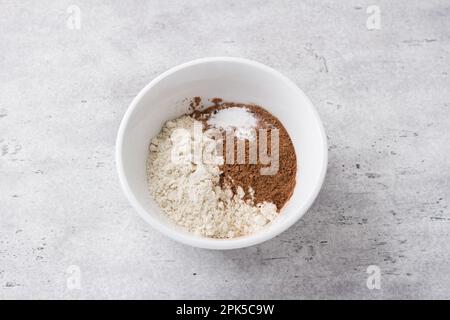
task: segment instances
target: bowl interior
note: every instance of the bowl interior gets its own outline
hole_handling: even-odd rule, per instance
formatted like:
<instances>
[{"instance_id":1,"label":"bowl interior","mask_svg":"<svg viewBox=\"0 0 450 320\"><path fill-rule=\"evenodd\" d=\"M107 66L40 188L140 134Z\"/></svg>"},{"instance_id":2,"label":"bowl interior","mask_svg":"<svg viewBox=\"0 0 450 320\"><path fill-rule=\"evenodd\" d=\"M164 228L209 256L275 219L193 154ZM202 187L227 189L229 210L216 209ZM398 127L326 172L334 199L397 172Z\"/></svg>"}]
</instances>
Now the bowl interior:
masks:
<instances>
[{"instance_id":1,"label":"bowl interior","mask_svg":"<svg viewBox=\"0 0 450 320\"><path fill-rule=\"evenodd\" d=\"M277 72L261 64L241 59L221 59L217 58L188 63L170 70L152 81L134 100L123 120L118 136L117 157L119 175L128 198L145 220L167 235L179 241L196 246L219 249L242 247L258 243L273 237L287 228L302 216L313 202L321 186L325 173L327 158L326 140L321 123L314 108L307 97L293 83ZM146 179L146 159L150 140L159 133L164 123L188 112L188 99L199 95L208 106L207 99L219 97L227 101L258 104L280 119L290 135L296 151L298 168L296 179L296 185L293 195L281 212L280 216L274 223L258 233L240 238L226 240L208 239L188 233L169 221L149 194Z\"/></svg>"}]
</instances>

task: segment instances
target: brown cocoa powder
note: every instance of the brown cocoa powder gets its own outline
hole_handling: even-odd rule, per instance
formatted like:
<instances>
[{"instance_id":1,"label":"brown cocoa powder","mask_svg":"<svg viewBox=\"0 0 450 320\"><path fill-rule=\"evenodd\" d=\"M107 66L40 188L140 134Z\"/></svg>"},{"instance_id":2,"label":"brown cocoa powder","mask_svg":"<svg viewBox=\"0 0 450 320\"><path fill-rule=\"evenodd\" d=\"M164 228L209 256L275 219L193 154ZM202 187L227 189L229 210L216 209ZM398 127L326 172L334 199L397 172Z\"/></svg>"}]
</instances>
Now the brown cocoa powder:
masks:
<instances>
[{"instance_id":1,"label":"brown cocoa powder","mask_svg":"<svg viewBox=\"0 0 450 320\"><path fill-rule=\"evenodd\" d=\"M219 110L234 107L244 107L254 114L255 118L259 121L256 130L258 140L259 138L258 129L262 128L267 129L268 145L268 154L271 154L270 130L274 128L279 129L279 170L273 175L262 175L260 169L269 165L259 163L253 164L249 164L249 142L245 140L245 164L237 164L235 160L233 164L227 164L225 138L223 142L223 155L225 159L225 163L220 168L222 172L220 179L220 183L222 187L226 186L230 187L235 194L238 186L242 187L246 194L246 198L253 200L255 204L261 203L265 201L274 203L279 212L292 195L296 182L297 162L295 150L291 140L286 130L282 124L277 118L260 106L236 103L224 102L219 98L215 98L210 100L215 104L201 111L195 109L193 113L194 118L203 122L205 128L208 128L207 121L212 114L217 113ZM237 138L234 138L234 155L236 158L237 150ZM253 192L249 191L253 188Z\"/></svg>"},{"instance_id":2,"label":"brown cocoa powder","mask_svg":"<svg viewBox=\"0 0 450 320\"><path fill-rule=\"evenodd\" d=\"M190 100L190 104L189 105L192 111L193 110L198 110L200 108L202 99L200 98L202 97L197 96L195 97L194 97Z\"/></svg>"}]
</instances>

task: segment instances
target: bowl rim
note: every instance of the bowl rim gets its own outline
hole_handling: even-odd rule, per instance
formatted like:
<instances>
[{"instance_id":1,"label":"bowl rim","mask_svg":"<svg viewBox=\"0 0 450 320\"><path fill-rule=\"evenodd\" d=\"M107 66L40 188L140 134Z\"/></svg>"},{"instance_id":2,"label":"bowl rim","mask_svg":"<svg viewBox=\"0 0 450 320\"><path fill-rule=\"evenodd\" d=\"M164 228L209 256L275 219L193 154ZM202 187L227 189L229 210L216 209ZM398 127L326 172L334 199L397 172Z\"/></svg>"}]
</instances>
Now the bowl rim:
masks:
<instances>
[{"instance_id":1,"label":"bowl rim","mask_svg":"<svg viewBox=\"0 0 450 320\"><path fill-rule=\"evenodd\" d=\"M235 57L207 57L186 62L171 68L155 78L141 90L133 100L127 109L122 119L117 135L115 153L116 166L121 186L128 200L141 217L155 229L170 238L174 240L190 246L208 249L223 250L243 248L262 243L275 237L285 231L299 220L310 208L319 194L325 178L328 164L328 148L327 139L323 125L318 113L311 101L305 94L293 81L274 69L259 62L243 58ZM283 223L274 224L270 229L264 230L247 236L229 239L223 239L203 238L193 234L179 232L169 227L149 214L145 208L141 206L130 187L124 172L122 154L124 134L130 118L136 107L145 94L155 86L161 80L178 71L198 64L211 63L214 62L229 62L243 64L266 71L287 85L298 91L307 103L312 111L313 115L319 126L321 141L324 155L318 182L314 187L313 191L301 209L293 212L290 218L283 221Z\"/></svg>"}]
</instances>

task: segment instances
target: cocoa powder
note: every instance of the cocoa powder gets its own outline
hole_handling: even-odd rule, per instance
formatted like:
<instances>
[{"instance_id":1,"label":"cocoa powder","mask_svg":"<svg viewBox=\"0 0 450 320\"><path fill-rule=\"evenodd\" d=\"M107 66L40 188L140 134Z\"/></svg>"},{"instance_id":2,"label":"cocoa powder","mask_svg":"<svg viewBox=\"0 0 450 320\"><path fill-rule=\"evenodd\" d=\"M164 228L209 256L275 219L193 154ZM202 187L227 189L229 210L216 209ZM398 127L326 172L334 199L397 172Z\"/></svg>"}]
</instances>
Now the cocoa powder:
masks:
<instances>
[{"instance_id":1,"label":"cocoa powder","mask_svg":"<svg viewBox=\"0 0 450 320\"><path fill-rule=\"evenodd\" d=\"M260 139L258 129L266 129L268 141L268 155L277 150L271 150L270 132L275 128L279 130L279 164L278 171L272 175L261 175L261 168L267 167L267 164L263 164L259 161L255 164L251 164L249 160L249 142L245 140L245 164L239 164L232 160L233 164L227 164L225 138L223 141L223 155L225 159L225 163L220 166L222 173L220 177L220 183L222 187L229 186L235 194L239 185L246 193L245 198L252 200L256 204L265 202L265 201L274 203L279 212L292 195L296 183L297 161L294 147L290 138L286 130L282 124L277 118L260 106L236 103L224 102L219 98L215 98L210 100L215 104L203 110L194 110L193 114L194 118L203 122L205 129L209 128L207 122L209 118L220 110L233 107L238 107L245 108L253 113L258 122L256 130L257 138ZM234 138L234 157L236 157L237 151L237 138Z\"/></svg>"},{"instance_id":2,"label":"cocoa powder","mask_svg":"<svg viewBox=\"0 0 450 320\"><path fill-rule=\"evenodd\" d=\"M202 97L197 96L195 97L194 97L190 100L190 104L189 105L192 111L193 110L198 110L200 108L202 99L200 98Z\"/></svg>"}]
</instances>

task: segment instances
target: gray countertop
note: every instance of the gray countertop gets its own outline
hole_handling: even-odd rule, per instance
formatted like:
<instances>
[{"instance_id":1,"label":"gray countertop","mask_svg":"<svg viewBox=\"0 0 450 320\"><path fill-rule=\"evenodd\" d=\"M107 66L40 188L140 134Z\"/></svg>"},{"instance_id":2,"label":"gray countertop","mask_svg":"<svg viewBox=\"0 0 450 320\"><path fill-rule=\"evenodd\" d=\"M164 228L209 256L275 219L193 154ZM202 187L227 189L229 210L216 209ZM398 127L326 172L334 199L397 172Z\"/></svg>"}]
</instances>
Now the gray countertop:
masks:
<instances>
[{"instance_id":1,"label":"gray countertop","mask_svg":"<svg viewBox=\"0 0 450 320\"><path fill-rule=\"evenodd\" d=\"M172 1L75 1L0 1L0 298L327 298L375 299L386 298L450 298L450 6L448 1ZM277 69L297 83L312 100L322 118L329 140L329 167L323 189L311 210L296 224L277 238L260 245L240 250L221 252L191 248L171 241L151 228L133 211L121 190L115 170L114 153L116 133L124 112L137 92L156 76L174 65L204 56L236 56L254 59ZM380 271L380 286L372 286L375 274Z\"/></svg>"}]
</instances>

